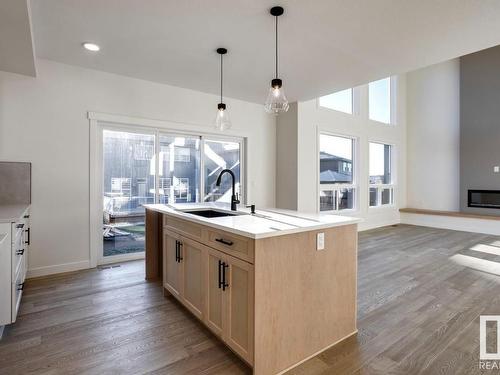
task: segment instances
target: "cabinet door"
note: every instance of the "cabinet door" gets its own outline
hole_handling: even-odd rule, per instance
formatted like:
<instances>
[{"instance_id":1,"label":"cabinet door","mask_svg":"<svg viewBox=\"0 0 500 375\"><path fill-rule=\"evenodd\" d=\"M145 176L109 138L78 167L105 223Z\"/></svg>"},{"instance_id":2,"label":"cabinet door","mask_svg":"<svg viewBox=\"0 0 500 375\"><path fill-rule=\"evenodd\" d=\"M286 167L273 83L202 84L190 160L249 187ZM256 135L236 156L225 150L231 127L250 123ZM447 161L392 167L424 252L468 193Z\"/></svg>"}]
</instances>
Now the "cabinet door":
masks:
<instances>
[{"instance_id":1,"label":"cabinet door","mask_svg":"<svg viewBox=\"0 0 500 375\"><path fill-rule=\"evenodd\" d=\"M24 242L24 250L25 248L24 257L24 265L25 269L23 281L26 277L26 275L28 268L28 263L29 249L31 241L30 217L29 211L28 211L23 218L24 220L25 225Z\"/></svg>"},{"instance_id":2,"label":"cabinet door","mask_svg":"<svg viewBox=\"0 0 500 375\"><path fill-rule=\"evenodd\" d=\"M230 256L228 256L225 261L228 266L225 271L225 276L228 286L224 292L224 301L226 312L226 321L227 325L224 332L224 339L230 347L245 359L248 363L253 364L254 314L254 272L253 265Z\"/></svg>"},{"instance_id":3,"label":"cabinet door","mask_svg":"<svg viewBox=\"0 0 500 375\"><path fill-rule=\"evenodd\" d=\"M177 243L179 239L178 235L169 231L164 231L163 248L163 279L164 287L177 298L181 299L181 277L182 270L181 263L177 262L178 256Z\"/></svg>"},{"instance_id":4,"label":"cabinet door","mask_svg":"<svg viewBox=\"0 0 500 375\"><path fill-rule=\"evenodd\" d=\"M222 336L223 328L223 292L220 287L221 273L221 269L220 265L223 260L223 256L221 252L210 249L209 248L207 254L208 259L207 264L207 280L205 292L206 294L206 301L207 307L205 320L204 320L208 327L218 336Z\"/></svg>"},{"instance_id":5,"label":"cabinet door","mask_svg":"<svg viewBox=\"0 0 500 375\"><path fill-rule=\"evenodd\" d=\"M205 260L204 255L205 250L204 246L195 242L182 237L180 251L183 277L182 296L185 306L200 319L203 319L205 283L204 270L203 264Z\"/></svg>"},{"instance_id":6,"label":"cabinet door","mask_svg":"<svg viewBox=\"0 0 500 375\"><path fill-rule=\"evenodd\" d=\"M11 285L13 281L11 273L11 256L12 252L11 247L11 223L0 223L0 326L6 325L11 323Z\"/></svg>"}]
</instances>

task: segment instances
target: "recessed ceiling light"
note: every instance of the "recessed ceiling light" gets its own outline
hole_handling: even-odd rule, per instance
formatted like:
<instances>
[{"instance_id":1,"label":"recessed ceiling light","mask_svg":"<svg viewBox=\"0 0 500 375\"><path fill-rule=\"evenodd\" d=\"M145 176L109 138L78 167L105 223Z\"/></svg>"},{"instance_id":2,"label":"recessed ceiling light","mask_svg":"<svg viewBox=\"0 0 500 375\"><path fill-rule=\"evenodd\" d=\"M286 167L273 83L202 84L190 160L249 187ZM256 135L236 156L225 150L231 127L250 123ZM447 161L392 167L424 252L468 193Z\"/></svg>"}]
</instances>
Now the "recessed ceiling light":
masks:
<instances>
[{"instance_id":1,"label":"recessed ceiling light","mask_svg":"<svg viewBox=\"0 0 500 375\"><path fill-rule=\"evenodd\" d=\"M84 42L83 44L82 42L82 46L86 49L93 52L96 52L100 50L100 48L97 44L88 42Z\"/></svg>"}]
</instances>

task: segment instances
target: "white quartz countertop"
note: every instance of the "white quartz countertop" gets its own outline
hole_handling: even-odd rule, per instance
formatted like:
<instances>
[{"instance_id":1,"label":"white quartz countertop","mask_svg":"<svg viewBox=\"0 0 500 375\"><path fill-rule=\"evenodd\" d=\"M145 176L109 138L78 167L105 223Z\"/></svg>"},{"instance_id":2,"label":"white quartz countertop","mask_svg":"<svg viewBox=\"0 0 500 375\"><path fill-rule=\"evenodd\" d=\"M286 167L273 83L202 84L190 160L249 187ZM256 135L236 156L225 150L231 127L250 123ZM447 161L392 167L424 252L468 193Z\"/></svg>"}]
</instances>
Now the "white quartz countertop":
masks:
<instances>
[{"instance_id":1,"label":"white quartz countertop","mask_svg":"<svg viewBox=\"0 0 500 375\"><path fill-rule=\"evenodd\" d=\"M336 215L302 213L290 210L272 209L256 209L256 215L251 215L249 209L243 208L237 210L238 215L210 218L190 214L185 211L192 210L200 210L213 209L219 211L230 211L229 204L219 203L190 203L186 204L176 204L172 205L158 204L143 205L148 209L190 221L247 237L257 239L328 228L359 223L362 219Z\"/></svg>"},{"instance_id":2,"label":"white quartz countertop","mask_svg":"<svg viewBox=\"0 0 500 375\"><path fill-rule=\"evenodd\" d=\"M5 223L14 222L18 220L22 217L29 207L29 204L12 204L10 205L0 205L0 223Z\"/></svg>"}]
</instances>

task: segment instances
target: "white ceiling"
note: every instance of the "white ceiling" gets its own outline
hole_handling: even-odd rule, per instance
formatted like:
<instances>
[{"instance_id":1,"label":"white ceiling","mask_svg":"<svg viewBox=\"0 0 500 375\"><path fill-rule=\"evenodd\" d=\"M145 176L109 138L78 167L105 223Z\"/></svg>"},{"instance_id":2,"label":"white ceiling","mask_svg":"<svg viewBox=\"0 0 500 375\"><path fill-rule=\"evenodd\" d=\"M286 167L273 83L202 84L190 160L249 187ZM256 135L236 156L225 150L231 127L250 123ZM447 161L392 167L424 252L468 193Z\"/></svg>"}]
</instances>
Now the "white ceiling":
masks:
<instances>
[{"instance_id":1,"label":"white ceiling","mask_svg":"<svg viewBox=\"0 0 500 375\"><path fill-rule=\"evenodd\" d=\"M500 1L496 0L313 0L290 0L277 3L267 0L61 0L31 0L33 24L37 57L212 93L218 93L218 70L219 58L215 51L218 46L228 47L229 52L225 60L226 90L227 96L260 103L264 101L269 81L273 77L274 19L267 12L272 5L285 6L285 13L280 19L280 34L281 76L289 100L305 100L392 74L401 73L500 44ZM80 48L83 41L94 41L103 48L96 55Z\"/></svg>"},{"instance_id":2,"label":"white ceiling","mask_svg":"<svg viewBox=\"0 0 500 375\"><path fill-rule=\"evenodd\" d=\"M32 76L36 75L32 36L30 23L29 6L28 0L0 0L0 70L5 71Z\"/></svg>"}]
</instances>

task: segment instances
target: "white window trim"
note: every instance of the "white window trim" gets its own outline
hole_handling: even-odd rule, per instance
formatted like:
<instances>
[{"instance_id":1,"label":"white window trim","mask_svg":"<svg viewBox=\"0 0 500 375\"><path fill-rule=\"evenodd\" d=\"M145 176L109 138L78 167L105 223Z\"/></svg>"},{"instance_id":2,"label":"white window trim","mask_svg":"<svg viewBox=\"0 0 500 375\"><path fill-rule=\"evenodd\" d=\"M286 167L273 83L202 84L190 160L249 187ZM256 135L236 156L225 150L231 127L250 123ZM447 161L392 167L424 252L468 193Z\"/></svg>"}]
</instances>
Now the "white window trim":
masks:
<instances>
[{"instance_id":1,"label":"white window trim","mask_svg":"<svg viewBox=\"0 0 500 375\"><path fill-rule=\"evenodd\" d=\"M374 143L391 146L391 184L372 184L368 183L368 190L367 192L368 198L367 202L369 210L377 210L389 208L393 208L397 206L396 198L397 196L396 191L397 193L397 178L396 157L397 151L395 144L389 142L378 140L373 140L369 139L367 144L368 146L368 182L370 178L370 162L369 151L370 143ZM377 188L377 201L381 203L381 194L382 190L388 188L392 189L392 203L388 204L382 204L374 206L370 206L370 188Z\"/></svg>"},{"instance_id":2,"label":"white window trim","mask_svg":"<svg viewBox=\"0 0 500 375\"><path fill-rule=\"evenodd\" d=\"M89 162L90 185L89 190L90 231L89 267L94 269L97 265L145 258L145 252L103 257L102 229L103 163L102 155L103 149L103 130L107 129L135 133L155 135L155 155L159 150L159 138L160 134L172 136L196 136L201 138L200 151L202 156L204 140L225 141L236 142L240 143L240 199L242 204L246 204L247 190L247 176L246 155L247 135L238 135L234 134L223 135L207 132L207 126L177 122L148 119L94 112L87 112L90 127L89 138L90 145ZM202 201L204 196L204 178L202 177L200 185L201 192L200 196ZM159 175L159 158L155 157L155 174ZM155 183L155 201L159 200L159 184ZM203 158L201 156L200 169L203 177ZM187 130L179 131L180 125Z\"/></svg>"},{"instance_id":3,"label":"white window trim","mask_svg":"<svg viewBox=\"0 0 500 375\"><path fill-rule=\"evenodd\" d=\"M316 157L317 165L316 172L317 170L316 183L316 209L319 214L335 214L342 215L346 213L351 213L351 214L359 212L359 190L360 190L358 181L359 171L358 161L359 159L359 138L355 136L331 132L326 130L322 130L317 127L317 133L316 140L317 138ZM320 182L320 139L321 135L340 137L350 139L353 141L352 159L353 168L352 166L353 179L352 183L344 183L322 184ZM350 188L354 189L353 200L353 208L351 209L320 211L320 191L336 191Z\"/></svg>"}]
</instances>

